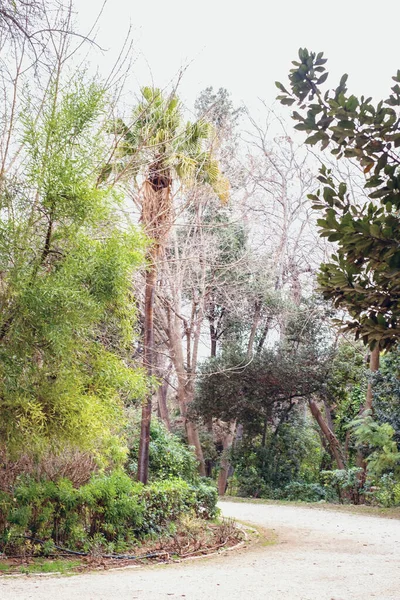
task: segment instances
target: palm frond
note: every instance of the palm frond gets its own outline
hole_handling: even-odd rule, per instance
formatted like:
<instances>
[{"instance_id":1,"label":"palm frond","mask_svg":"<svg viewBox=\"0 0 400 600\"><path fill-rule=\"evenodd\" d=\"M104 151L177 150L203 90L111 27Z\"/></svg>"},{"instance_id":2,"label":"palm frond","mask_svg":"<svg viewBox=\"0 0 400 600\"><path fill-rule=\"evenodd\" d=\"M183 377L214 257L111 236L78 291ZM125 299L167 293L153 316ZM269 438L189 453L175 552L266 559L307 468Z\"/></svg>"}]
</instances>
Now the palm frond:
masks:
<instances>
[{"instance_id":1,"label":"palm frond","mask_svg":"<svg viewBox=\"0 0 400 600\"><path fill-rule=\"evenodd\" d=\"M126 167L130 162L135 163L136 171L141 170L146 180L151 174L151 178L161 174L165 181L170 181L174 172L185 186L196 182L210 185L221 200L225 203L229 196L229 182L221 173L218 161L213 158L212 141L216 134L213 125L204 120L182 123L182 110L179 100L174 94L165 98L159 88L145 87L141 91L143 100L134 108L132 125L128 127L121 119L117 121L113 132L122 136L117 152L117 161L122 162L126 161Z\"/></svg>"},{"instance_id":2,"label":"palm frond","mask_svg":"<svg viewBox=\"0 0 400 600\"><path fill-rule=\"evenodd\" d=\"M196 178L196 174L198 167L197 161L193 158L188 155L183 153L175 154L174 168L178 176L185 184L192 183Z\"/></svg>"}]
</instances>

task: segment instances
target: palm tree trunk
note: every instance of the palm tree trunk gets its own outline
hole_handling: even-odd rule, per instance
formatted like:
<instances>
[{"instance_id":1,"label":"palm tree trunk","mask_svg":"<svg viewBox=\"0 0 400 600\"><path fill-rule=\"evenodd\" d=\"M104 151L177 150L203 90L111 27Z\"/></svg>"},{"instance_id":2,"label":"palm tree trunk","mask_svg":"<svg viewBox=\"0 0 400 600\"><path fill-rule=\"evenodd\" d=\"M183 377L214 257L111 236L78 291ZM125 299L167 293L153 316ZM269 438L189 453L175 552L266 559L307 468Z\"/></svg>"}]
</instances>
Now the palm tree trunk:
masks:
<instances>
[{"instance_id":1,"label":"palm tree trunk","mask_svg":"<svg viewBox=\"0 0 400 600\"><path fill-rule=\"evenodd\" d=\"M148 377L153 376L154 364L154 299L157 274L157 269L154 249L151 253L151 263L146 273L145 284L145 301L144 324L144 344L143 361ZM139 449L137 479L144 484L148 482L149 464L150 422L151 422L152 402L152 393L150 389L147 396L142 406L141 425Z\"/></svg>"}]
</instances>

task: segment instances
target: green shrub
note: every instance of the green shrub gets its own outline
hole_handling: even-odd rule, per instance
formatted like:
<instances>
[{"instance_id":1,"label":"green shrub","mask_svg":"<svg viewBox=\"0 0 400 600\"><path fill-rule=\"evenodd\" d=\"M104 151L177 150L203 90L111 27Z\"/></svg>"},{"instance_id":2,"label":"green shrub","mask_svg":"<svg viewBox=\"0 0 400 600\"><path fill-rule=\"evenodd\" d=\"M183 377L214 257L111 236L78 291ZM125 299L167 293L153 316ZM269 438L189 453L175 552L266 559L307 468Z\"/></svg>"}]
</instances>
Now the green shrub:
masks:
<instances>
[{"instance_id":1,"label":"green shrub","mask_svg":"<svg viewBox=\"0 0 400 600\"><path fill-rule=\"evenodd\" d=\"M152 531L159 532L167 522L177 520L180 515L193 511L195 504L195 493L188 483L182 480L176 479L156 482L144 488L141 495L144 505L144 518L143 526L146 533Z\"/></svg>"},{"instance_id":2,"label":"green shrub","mask_svg":"<svg viewBox=\"0 0 400 600\"><path fill-rule=\"evenodd\" d=\"M250 496L268 499L279 500L301 501L308 502L317 502L323 500L332 500L332 494L324 487L317 483L309 483L302 481L294 481L289 483L282 488L268 486L265 482L259 480L256 474L249 475L245 478L240 478L239 495L246 497Z\"/></svg>"},{"instance_id":3,"label":"green shrub","mask_svg":"<svg viewBox=\"0 0 400 600\"><path fill-rule=\"evenodd\" d=\"M179 478L191 483L195 481L198 476L198 463L194 452L175 435L168 431L164 425L159 421L153 418L150 428L149 464L150 480L162 480ZM139 446L139 435L134 430L131 434L135 441L131 444L129 455L129 468L132 474L136 474L138 450Z\"/></svg>"},{"instance_id":4,"label":"green shrub","mask_svg":"<svg viewBox=\"0 0 400 600\"><path fill-rule=\"evenodd\" d=\"M213 480L202 479L193 486L195 497L194 508L197 516L203 518L215 518L220 510L217 508L218 492Z\"/></svg>"},{"instance_id":5,"label":"green shrub","mask_svg":"<svg viewBox=\"0 0 400 600\"><path fill-rule=\"evenodd\" d=\"M371 501L387 508L391 507L400 506L400 481L396 479L393 473L388 473L381 476L377 485L371 487L369 491L366 492L366 497Z\"/></svg>"},{"instance_id":6,"label":"green shrub","mask_svg":"<svg viewBox=\"0 0 400 600\"><path fill-rule=\"evenodd\" d=\"M362 473L362 468L356 467L352 467L348 469L339 469L328 471L322 471L321 476L324 486L327 489L333 494L336 492L338 499L356 504L358 504L360 496L363 492L360 481L360 473Z\"/></svg>"},{"instance_id":7,"label":"green shrub","mask_svg":"<svg viewBox=\"0 0 400 600\"><path fill-rule=\"evenodd\" d=\"M232 463L235 469L238 493L242 496L259 497L270 497L275 494L274 490L282 490L290 483L300 481L311 484L318 481L321 464L324 458L324 452L317 434L311 423L305 419L302 412L298 409L289 416L288 422L282 424L276 433L271 427L267 427L264 440L260 446L260 437L244 436L241 443L236 445L231 454Z\"/></svg>"},{"instance_id":8,"label":"green shrub","mask_svg":"<svg viewBox=\"0 0 400 600\"><path fill-rule=\"evenodd\" d=\"M142 484L135 482L123 471L118 470L110 474L93 476L89 483L79 488L78 492L80 512L86 530L92 538L95 534L101 534L109 541L116 539L129 537L132 531L139 532L143 522L143 505L141 496L143 491Z\"/></svg>"},{"instance_id":9,"label":"green shrub","mask_svg":"<svg viewBox=\"0 0 400 600\"><path fill-rule=\"evenodd\" d=\"M317 483L293 482L285 486L282 491L280 498L294 501L317 502L323 500L331 499L326 488Z\"/></svg>"},{"instance_id":10,"label":"green shrub","mask_svg":"<svg viewBox=\"0 0 400 600\"><path fill-rule=\"evenodd\" d=\"M68 479L62 478L57 481L36 481L31 478L19 478L12 494L0 493L0 504L2 519L0 523L0 551L14 552L18 549L30 552L47 552L50 546L44 547L31 538L47 541L52 540L58 545L94 553L120 551L136 540L150 534L158 534L183 515L195 514L204 518L214 517L217 513L216 505L217 497L215 486L202 481L190 484L182 479L170 479L155 482L147 486L134 481L121 469L108 474L96 474L84 485L76 489Z\"/></svg>"},{"instance_id":11,"label":"green shrub","mask_svg":"<svg viewBox=\"0 0 400 600\"><path fill-rule=\"evenodd\" d=\"M250 465L246 468L240 469L236 475L237 487L237 495L240 497L267 498L271 498L271 488L260 476L257 466Z\"/></svg>"}]
</instances>

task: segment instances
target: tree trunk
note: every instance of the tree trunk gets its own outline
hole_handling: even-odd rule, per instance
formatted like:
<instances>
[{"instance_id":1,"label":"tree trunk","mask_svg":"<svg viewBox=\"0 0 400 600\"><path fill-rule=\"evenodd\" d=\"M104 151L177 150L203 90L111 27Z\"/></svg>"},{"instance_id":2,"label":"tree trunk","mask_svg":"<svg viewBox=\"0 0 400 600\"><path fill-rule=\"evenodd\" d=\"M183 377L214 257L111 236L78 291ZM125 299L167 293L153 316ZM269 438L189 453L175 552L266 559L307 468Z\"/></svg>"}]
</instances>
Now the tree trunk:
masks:
<instances>
[{"instance_id":1,"label":"tree trunk","mask_svg":"<svg viewBox=\"0 0 400 600\"><path fill-rule=\"evenodd\" d=\"M189 445L194 446L196 455L199 462L199 472L201 476L206 476L206 471L204 457L197 427L194 423L187 418L187 407L193 399L193 391L190 386L186 385L182 399L180 403L180 407L181 413L184 419L184 423Z\"/></svg>"},{"instance_id":2,"label":"tree trunk","mask_svg":"<svg viewBox=\"0 0 400 600\"><path fill-rule=\"evenodd\" d=\"M327 441L332 454L336 461L338 469L344 470L346 467L345 462L340 445L340 442L324 420L322 415L317 405L314 400L309 400L309 404L311 412L313 416L317 422L321 430Z\"/></svg>"},{"instance_id":3,"label":"tree trunk","mask_svg":"<svg viewBox=\"0 0 400 600\"><path fill-rule=\"evenodd\" d=\"M363 470L358 474L358 481L359 489L363 488L367 477L367 464L364 456L360 450L358 450L356 460L356 466ZM370 354L370 372L373 373L379 370L380 357L379 346L378 344ZM360 411L362 415L366 411L373 411L373 389L372 382L369 380L364 408ZM365 501L364 496L360 495L358 497L358 501L362 503Z\"/></svg>"},{"instance_id":4,"label":"tree trunk","mask_svg":"<svg viewBox=\"0 0 400 600\"><path fill-rule=\"evenodd\" d=\"M271 316L268 316L262 331L261 336L258 342L257 347L256 354L260 354L263 348L269 331L272 318Z\"/></svg>"},{"instance_id":5,"label":"tree trunk","mask_svg":"<svg viewBox=\"0 0 400 600\"><path fill-rule=\"evenodd\" d=\"M167 403L167 395L169 383L165 379L158 389L157 393L158 405L159 414L160 418L168 430L171 431L171 426L168 408Z\"/></svg>"},{"instance_id":6,"label":"tree trunk","mask_svg":"<svg viewBox=\"0 0 400 600\"><path fill-rule=\"evenodd\" d=\"M196 425L190 421L186 419L185 424L188 441L190 445L194 446L195 450L196 456L199 462L199 472L201 476L205 477L206 475L205 463L202 449L201 445L198 431Z\"/></svg>"},{"instance_id":7,"label":"tree trunk","mask_svg":"<svg viewBox=\"0 0 400 600\"><path fill-rule=\"evenodd\" d=\"M153 376L154 364L154 299L157 271L155 257L156 251L151 252L151 263L146 273L145 284L145 300L144 323L144 342L143 361L148 377ZM142 406L141 425L139 449L137 479L144 484L148 482L149 460L150 426L152 406L152 393L150 390Z\"/></svg>"},{"instance_id":8,"label":"tree trunk","mask_svg":"<svg viewBox=\"0 0 400 600\"><path fill-rule=\"evenodd\" d=\"M204 458L197 428L194 423L188 420L187 415L187 407L190 402L191 398L190 390L187 389L187 384L186 375L179 359L175 354L173 360L177 377L178 391L177 396L180 413L182 417L189 445L194 446L196 455L199 462L199 469L200 475L205 476L205 467Z\"/></svg>"},{"instance_id":9,"label":"tree trunk","mask_svg":"<svg viewBox=\"0 0 400 600\"><path fill-rule=\"evenodd\" d=\"M215 326L214 325L214 321L213 323L210 319L210 337L211 351L210 356L212 357L216 357L217 351L217 331Z\"/></svg>"},{"instance_id":10,"label":"tree trunk","mask_svg":"<svg viewBox=\"0 0 400 600\"><path fill-rule=\"evenodd\" d=\"M235 434L236 426L236 422L230 423L229 428L222 440L223 446L223 452L220 463L220 469L218 479L218 492L220 496L223 496L226 492L228 476L229 475L230 463L228 459L227 454L232 446Z\"/></svg>"},{"instance_id":11,"label":"tree trunk","mask_svg":"<svg viewBox=\"0 0 400 600\"><path fill-rule=\"evenodd\" d=\"M171 349L171 359L174 365L177 381L177 397L180 413L183 419L184 424L189 444L194 446L197 458L199 462L199 471L202 476L205 476L205 467L204 458L197 428L194 423L190 422L187 418L187 406L193 398L193 390L188 379L188 375L185 369L184 362L182 344L182 337L180 331L180 323L178 317L170 320L169 327L169 342Z\"/></svg>"},{"instance_id":12,"label":"tree trunk","mask_svg":"<svg viewBox=\"0 0 400 600\"><path fill-rule=\"evenodd\" d=\"M323 402L324 404L326 421L329 428L332 432L334 429L334 425L333 423L331 411L327 400L324 398Z\"/></svg>"},{"instance_id":13,"label":"tree trunk","mask_svg":"<svg viewBox=\"0 0 400 600\"><path fill-rule=\"evenodd\" d=\"M255 308L252 326L249 338L247 350L247 356L250 360L253 354L253 348L256 334L260 319L261 313L261 302L257 301L255 304Z\"/></svg>"},{"instance_id":14,"label":"tree trunk","mask_svg":"<svg viewBox=\"0 0 400 600\"><path fill-rule=\"evenodd\" d=\"M380 357L379 348L378 344L372 351L370 355L370 371L371 373L375 372L379 370ZM373 404L373 387L371 381L368 384L365 405L363 411L368 410L372 410Z\"/></svg>"},{"instance_id":15,"label":"tree trunk","mask_svg":"<svg viewBox=\"0 0 400 600\"><path fill-rule=\"evenodd\" d=\"M268 421L267 417L265 417L263 426L262 441L261 446L262 444L262 448L265 448L266 446L266 439L267 433Z\"/></svg>"}]
</instances>

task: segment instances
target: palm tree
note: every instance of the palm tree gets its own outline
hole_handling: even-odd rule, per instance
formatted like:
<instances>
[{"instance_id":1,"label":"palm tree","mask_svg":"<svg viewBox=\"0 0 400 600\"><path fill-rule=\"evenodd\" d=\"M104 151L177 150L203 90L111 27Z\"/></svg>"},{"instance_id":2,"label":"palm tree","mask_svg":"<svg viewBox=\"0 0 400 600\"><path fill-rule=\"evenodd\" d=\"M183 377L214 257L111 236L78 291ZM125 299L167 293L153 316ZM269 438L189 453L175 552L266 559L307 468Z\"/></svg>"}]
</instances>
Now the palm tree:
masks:
<instances>
[{"instance_id":1,"label":"palm tree","mask_svg":"<svg viewBox=\"0 0 400 600\"><path fill-rule=\"evenodd\" d=\"M133 123L129 128L121 119L116 122L115 134L119 137L116 153L118 171L128 177L128 181L134 181L138 192L141 214L141 221L151 242L147 255L147 268L145 282L144 341L144 364L149 376L154 374L155 359L154 352L154 322L153 318L154 300L160 253L169 233L173 221L172 198L172 191L178 183L182 185L204 184L210 185L223 202L227 200L229 187L219 168L218 161L214 158L210 142L213 135L212 125L201 120L184 123L182 117L182 108L175 94L165 98L160 90L147 87L142 90L143 99L135 108L133 114ZM151 412L151 392L142 407L141 427L138 466L138 480L146 484L148 477L149 445ZM200 464L200 473L205 474L203 457L197 429L185 419L185 425L189 443L195 447Z\"/></svg>"}]
</instances>

